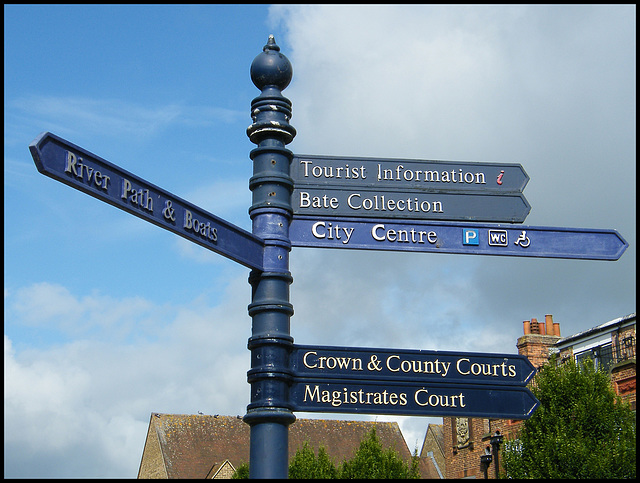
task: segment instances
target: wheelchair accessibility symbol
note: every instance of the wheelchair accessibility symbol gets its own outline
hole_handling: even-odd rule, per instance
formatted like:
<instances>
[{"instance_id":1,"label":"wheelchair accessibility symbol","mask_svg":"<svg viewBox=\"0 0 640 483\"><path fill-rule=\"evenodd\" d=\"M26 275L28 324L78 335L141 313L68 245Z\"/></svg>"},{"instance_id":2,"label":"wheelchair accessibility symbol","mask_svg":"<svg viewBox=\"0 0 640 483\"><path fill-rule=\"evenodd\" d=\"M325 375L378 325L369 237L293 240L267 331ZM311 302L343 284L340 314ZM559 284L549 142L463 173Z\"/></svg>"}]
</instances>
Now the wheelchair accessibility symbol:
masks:
<instances>
[{"instance_id":1,"label":"wheelchair accessibility symbol","mask_svg":"<svg viewBox=\"0 0 640 483\"><path fill-rule=\"evenodd\" d=\"M519 245L524 248L526 248L530 245L530 241L529 237L526 236L526 232L524 229L514 243L515 245Z\"/></svg>"}]
</instances>

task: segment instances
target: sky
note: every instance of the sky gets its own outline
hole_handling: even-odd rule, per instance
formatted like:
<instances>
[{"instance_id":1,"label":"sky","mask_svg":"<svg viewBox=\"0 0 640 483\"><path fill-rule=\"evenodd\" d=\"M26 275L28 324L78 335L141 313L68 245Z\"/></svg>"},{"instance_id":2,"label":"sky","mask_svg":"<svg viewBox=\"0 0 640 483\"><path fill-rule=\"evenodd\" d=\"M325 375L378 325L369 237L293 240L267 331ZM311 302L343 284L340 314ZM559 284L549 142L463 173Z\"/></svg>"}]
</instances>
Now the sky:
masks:
<instances>
[{"instance_id":1,"label":"sky","mask_svg":"<svg viewBox=\"0 0 640 483\"><path fill-rule=\"evenodd\" d=\"M293 82L282 92L292 102L295 139L287 147L298 154L522 164L530 179L523 193L531 207L525 226L616 229L630 245L618 261L606 261L304 248L291 249L291 334L296 344L516 354L523 321L551 314L565 337L636 311L636 5L541 6L265 5L4 5L4 477L136 477L151 413L244 415L251 396L245 376L251 364L247 341L251 334L249 268L38 173L27 146L43 131L51 132L250 232L251 143L247 136L251 100L260 93L250 80L249 68L271 34L293 66ZM364 419L399 422L410 450L420 449L428 423L441 424L442 418L371 415ZM297 417L356 419L349 414L297 413Z\"/></svg>"}]
</instances>

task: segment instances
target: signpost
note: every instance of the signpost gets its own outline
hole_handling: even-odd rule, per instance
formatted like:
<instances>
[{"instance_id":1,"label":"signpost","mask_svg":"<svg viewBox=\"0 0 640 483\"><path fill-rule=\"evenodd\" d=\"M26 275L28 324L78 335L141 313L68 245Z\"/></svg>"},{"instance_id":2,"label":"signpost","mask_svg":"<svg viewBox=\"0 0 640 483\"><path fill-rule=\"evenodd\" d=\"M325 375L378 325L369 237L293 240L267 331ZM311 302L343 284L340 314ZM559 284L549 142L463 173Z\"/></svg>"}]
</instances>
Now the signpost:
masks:
<instances>
[{"instance_id":1,"label":"signpost","mask_svg":"<svg viewBox=\"0 0 640 483\"><path fill-rule=\"evenodd\" d=\"M296 420L293 411L449 416L521 419L529 418L539 403L526 387L536 371L525 357L517 355L294 345L289 330L293 307L289 300L289 253L292 246L495 255L618 260L629 244L614 230L532 227L475 223L479 221L522 223L531 209L522 192L530 178L519 164L508 164L314 156L296 156L284 146L294 139L296 131L289 123L292 103L281 94L292 79L292 66L271 37L251 66L251 80L262 93L251 102L252 124L247 130L248 138L258 146L249 153L255 170L249 184L253 197L249 213L253 223L251 234L89 152L50 133L41 134L29 147L39 172L253 269L250 275L252 332L247 344L251 352L251 368L246 375L251 387L251 400L243 420L250 425L250 478L286 478L288 473L288 426Z\"/></svg>"},{"instance_id":2,"label":"signpost","mask_svg":"<svg viewBox=\"0 0 640 483\"><path fill-rule=\"evenodd\" d=\"M167 230L250 268L263 269L263 240L248 232L164 190L115 165L53 134L45 132L32 142L29 147L38 171L43 174Z\"/></svg>"},{"instance_id":3,"label":"signpost","mask_svg":"<svg viewBox=\"0 0 640 483\"><path fill-rule=\"evenodd\" d=\"M528 257L606 260L618 260L628 246L628 244L616 230L543 227L444 222L440 223L416 221L398 222L383 220L372 221L355 218L340 218L297 216L291 223L289 235L293 247L314 247L423 252Z\"/></svg>"}]
</instances>

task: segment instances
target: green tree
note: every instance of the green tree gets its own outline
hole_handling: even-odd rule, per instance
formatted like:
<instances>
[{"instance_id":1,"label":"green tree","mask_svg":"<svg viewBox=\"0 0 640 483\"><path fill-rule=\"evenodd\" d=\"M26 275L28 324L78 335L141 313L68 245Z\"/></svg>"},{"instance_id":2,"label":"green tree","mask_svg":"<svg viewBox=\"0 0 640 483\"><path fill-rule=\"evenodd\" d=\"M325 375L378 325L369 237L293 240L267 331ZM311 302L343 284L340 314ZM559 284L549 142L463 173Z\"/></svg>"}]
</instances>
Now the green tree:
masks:
<instances>
[{"instance_id":1,"label":"green tree","mask_svg":"<svg viewBox=\"0 0 640 483\"><path fill-rule=\"evenodd\" d=\"M249 479L249 464L247 463L242 463L235 471L232 476L232 479Z\"/></svg>"},{"instance_id":2,"label":"green tree","mask_svg":"<svg viewBox=\"0 0 640 483\"><path fill-rule=\"evenodd\" d=\"M529 420L525 421L518 440L504 443L502 462L509 478L636 478L636 439L635 416L627 404L622 403L612 390L608 373L595 370L593 362L589 360L579 367L572 360L559 366L554 358L536 374L532 391L540 401L540 405Z\"/></svg>"},{"instance_id":3,"label":"green tree","mask_svg":"<svg viewBox=\"0 0 640 483\"><path fill-rule=\"evenodd\" d=\"M390 448L384 451L373 427L367 438L361 442L359 448L351 460L345 460L338 470L322 445L319 449L317 458L308 442L304 443L302 448L298 450L289 465L289 479L344 479L365 478L388 479L420 479L419 468L419 458L416 453L413 457L411 463L405 463L394 450ZM234 479L249 479L249 464L243 463L236 471L233 476Z\"/></svg>"},{"instance_id":4,"label":"green tree","mask_svg":"<svg viewBox=\"0 0 640 483\"><path fill-rule=\"evenodd\" d=\"M339 477L343 479L419 479L418 458L416 454L410 464L404 462L393 449L383 450L382 446L376 434L375 428L372 428L367 439L362 441L352 460L344 461L340 468Z\"/></svg>"},{"instance_id":5,"label":"green tree","mask_svg":"<svg viewBox=\"0 0 640 483\"><path fill-rule=\"evenodd\" d=\"M298 450L289 465L289 479L336 479L338 476L338 472L334 464L329 457L324 447L321 445L318 450L318 455L316 459L314 451L305 440L302 448Z\"/></svg>"}]
</instances>

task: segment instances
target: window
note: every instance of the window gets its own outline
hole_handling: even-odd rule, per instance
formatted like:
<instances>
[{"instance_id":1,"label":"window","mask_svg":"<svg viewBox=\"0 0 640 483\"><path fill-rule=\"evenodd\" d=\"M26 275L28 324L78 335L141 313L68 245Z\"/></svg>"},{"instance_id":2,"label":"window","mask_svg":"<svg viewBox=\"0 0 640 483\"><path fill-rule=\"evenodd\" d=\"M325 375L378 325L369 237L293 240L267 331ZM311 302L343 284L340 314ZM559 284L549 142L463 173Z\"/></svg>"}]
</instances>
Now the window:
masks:
<instances>
[{"instance_id":1,"label":"window","mask_svg":"<svg viewBox=\"0 0 640 483\"><path fill-rule=\"evenodd\" d=\"M611 343L607 343L576 354L576 361L578 365L583 364L586 359L593 359L596 370L608 371L613 363L614 362L613 353L613 348Z\"/></svg>"},{"instance_id":2,"label":"window","mask_svg":"<svg viewBox=\"0 0 640 483\"><path fill-rule=\"evenodd\" d=\"M635 357L635 338L633 335L629 335L621 339L620 344L620 354L618 357L616 362L633 358Z\"/></svg>"}]
</instances>

